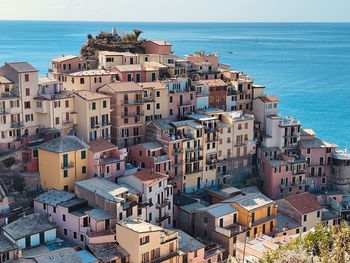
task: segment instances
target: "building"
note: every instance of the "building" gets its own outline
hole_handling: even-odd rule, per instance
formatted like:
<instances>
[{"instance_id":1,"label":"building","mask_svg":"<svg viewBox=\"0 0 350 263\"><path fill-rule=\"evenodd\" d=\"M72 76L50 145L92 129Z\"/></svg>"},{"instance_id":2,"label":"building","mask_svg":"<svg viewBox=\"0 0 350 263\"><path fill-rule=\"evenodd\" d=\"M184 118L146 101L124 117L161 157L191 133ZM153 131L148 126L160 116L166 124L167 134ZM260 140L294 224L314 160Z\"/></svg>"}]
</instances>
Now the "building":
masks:
<instances>
[{"instance_id":1,"label":"building","mask_svg":"<svg viewBox=\"0 0 350 263\"><path fill-rule=\"evenodd\" d=\"M179 240L177 232L153 225L141 220L133 219L135 220L124 220L117 223L116 228L116 242L130 254L130 262L149 262L155 260L158 262L177 262L178 256Z\"/></svg>"},{"instance_id":2,"label":"building","mask_svg":"<svg viewBox=\"0 0 350 263\"><path fill-rule=\"evenodd\" d=\"M87 178L88 172L88 145L75 136L63 136L44 143L39 146L39 169L41 184L43 188L48 189L54 188L59 190L72 191L74 190L75 181L83 180Z\"/></svg>"},{"instance_id":3,"label":"building","mask_svg":"<svg viewBox=\"0 0 350 263\"><path fill-rule=\"evenodd\" d=\"M6 192L5 193L3 186L2 188L2 184L0 184L0 226L6 225L8 222L8 218L10 210L9 198L7 197Z\"/></svg>"},{"instance_id":4,"label":"building","mask_svg":"<svg viewBox=\"0 0 350 263\"><path fill-rule=\"evenodd\" d=\"M19 248L22 249L27 249L33 247L52 241L56 239L56 225L50 222L44 217L39 214L35 213L30 215L24 216L9 224L3 227L3 235L7 238Z\"/></svg>"},{"instance_id":5,"label":"building","mask_svg":"<svg viewBox=\"0 0 350 263\"><path fill-rule=\"evenodd\" d=\"M209 88L206 82L201 80L199 81L194 81L193 84L194 85L197 92L196 107L194 108L199 109L204 109L209 108Z\"/></svg>"},{"instance_id":6,"label":"building","mask_svg":"<svg viewBox=\"0 0 350 263\"><path fill-rule=\"evenodd\" d=\"M226 103L227 89L227 85L223 80L219 79L213 79L211 80L205 80L205 83L208 85L209 89L209 107L216 108L218 108L224 110L226 109Z\"/></svg>"},{"instance_id":7,"label":"building","mask_svg":"<svg viewBox=\"0 0 350 263\"><path fill-rule=\"evenodd\" d=\"M331 177L332 183L335 187L335 188L339 190L345 194L349 194L350 192L350 154L347 150L341 151L343 150L337 150L339 151L335 151L332 155L332 162Z\"/></svg>"},{"instance_id":8,"label":"building","mask_svg":"<svg viewBox=\"0 0 350 263\"><path fill-rule=\"evenodd\" d=\"M176 230L178 234L179 240L179 258L183 258L181 262L185 263L186 262L191 262L195 263L208 262L204 259L205 253L205 245L197 240L191 236L180 230Z\"/></svg>"},{"instance_id":9,"label":"building","mask_svg":"<svg viewBox=\"0 0 350 263\"><path fill-rule=\"evenodd\" d=\"M145 52L147 54L155 54L164 55L171 54L172 52L172 44L166 41L162 41L150 40L148 41L146 41L143 46L144 46Z\"/></svg>"},{"instance_id":10,"label":"building","mask_svg":"<svg viewBox=\"0 0 350 263\"><path fill-rule=\"evenodd\" d=\"M200 208L194 211L194 236L207 243L209 242L213 242L221 245L222 248L225 249L224 258L227 258L228 255L235 256L235 244L239 235L244 235L246 227L238 223L239 219L239 210L229 203L217 203L204 208Z\"/></svg>"},{"instance_id":11,"label":"building","mask_svg":"<svg viewBox=\"0 0 350 263\"><path fill-rule=\"evenodd\" d=\"M191 83L191 81L187 78L179 78L175 79L168 79L161 82L168 87L168 103L169 111L168 118L174 121L179 119L183 119L187 115L194 112L196 104L196 91L195 87Z\"/></svg>"},{"instance_id":12,"label":"building","mask_svg":"<svg viewBox=\"0 0 350 263\"><path fill-rule=\"evenodd\" d=\"M125 171L125 164L127 156L127 152L125 148L120 149L115 145L105 140L98 140L94 141L91 141L87 143L89 146L89 177L96 177L96 176L108 179L112 181L116 181L117 177L124 175Z\"/></svg>"},{"instance_id":13,"label":"building","mask_svg":"<svg viewBox=\"0 0 350 263\"><path fill-rule=\"evenodd\" d=\"M80 90L78 91L74 91L74 99L75 109L78 114L77 128L76 135L86 141L91 141L101 139L110 140L111 128L111 107L110 96L103 94L98 93L87 90Z\"/></svg>"},{"instance_id":14,"label":"building","mask_svg":"<svg viewBox=\"0 0 350 263\"><path fill-rule=\"evenodd\" d=\"M138 56L139 55L128 52L120 52L104 51L100 51L98 52L99 58L99 68L107 70L109 70L115 66L120 65L129 65L138 64Z\"/></svg>"},{"instance_id":15,"label":"building","mask_svg":"<svg viewBox=\"0 0 350 263\"><path fill-rule=\"evenodd\" d=\"M44 78L39 78L39 84L37 96L34 99L33 103L35 102L36 109L36 113L38 120L40 124L43 128L54 128L58 130L63 135L67 135L73 130L74 130L77 124L77 114L75 110L73 94L62 89L60 84L58 80L53 79L46 77L42 77Z\"/></svg>"},{"instance_id":16,"label":"building","mask_svg":"<svg viewBox=\"0 0 350 263\"><path fill-rule=\"evenodd\" d=\"M67 74L74 72L80 71L86 69L87 69L87 63L76 55L63 55L63 56L56 58L52 59L52 64L51 69L50 67L48 71L52 73L54 78L60 82L63 82L65 78L64 75Z\"/></svg>"},{"instance_id":17,"label":"building","mask_svg":"<svg viewBox=\"0 0 350 263\"><path fill-rule=\"evenodd\" d=\"M260 96L254 99L253 102L253 111L255 118L255 120L261 124L261 129L263 132L266 128L266 120L267 116L272 115L277 115L278 113L278 104L279 100L277 96L269 95L263 95L265 96Z\"/></svg>"},{"instance_id":18,"label":"building","mask_svg":"<svg viewBox=\"0 0 350 263\"><path fill-rule=\"evenodd\" d=\"M127 148L134 144L140 143L144 135L144 123L145 125L143 107L144 102L143 98L144 96L142 87L133 82L116 82L107 84L100 88L98 92L111 96L111 109L113 109L111 116L111 141L120 148Z\"/></svg>"},{"instance_id":19,"label":"building","mask_svg":"<svg viewBox=\"0 0 350 263\"><path fill-rule=\"evenodd\" d=\"M75 191L77 197L88 201L88 205L92 207L102 209L106 212L113 215L116 219L118 221L128 218L137 218L143 212L141 208L139 209L142 211L138 211L138 197L136 191L130 187L122 185L118 185L108 180L103 178L96 177L87 180L81 181L76 182Z\"/></svg>"},{"instance_id":20,"label":"building","mask_svg":"<svg viewBox=\"0 0 350 263\"><path fill-rule=\"evenodd\" d=\"M2 235L0 235L0 261L1 263L4 262L15 260L20 256L20 252L18 249L17 245L16 245L9 240L6 236Z\"/></svg>"},{"instance_id":21,"label":"building","mask_svg":"<svg viewBox=\"0 0 350 263\"><path fill-rule=\"evenodd\" d=\"M2 117L2 124L6 124L1 129L2 132L1 137L5 138L4 143L10 143L20 140L22 135L27 134L31 135L35 134L40 124L36 114L36 108L34 104L34 98L37 94L38 88L38 70L30 64L26 62L14 62L10 63L5 63L0 69L1 82L7 82L0 85L4 89L4 93L0 96L7 99L2 101L2 108L10 110ZM12 83L8 83L9 80Z\"/></svg>"},{"instance_id":22,"label":"building","mask_svg":"<svg viewBox=\"0 0 350 263\"><path fill-rule=\"evenodd\" d=\"M114 66L111 70L115 75L116 73L116 80L124 82L150 82L157 81L159 78L159 68L155 67L150 64L146 64L142 65L140 64L136 64L134 65L122 65Z\"/></svg>"},{"instance_id":23,"label":"building","mask_svg":"<svg viewBox=\"0 0 350 263\"><path fill-rule=\"evenodd\" d=\"M86 70L65 74L61 79L63 78L62 85L64 89L72 91L87 90L94 92L99 88L104 85L112 82L114 78L114 74L109 72L102 69L92 69L90 70Z\"/></svg>"},{"instance_id":24,"label":"building","mask_svg":"<svg viewBox=\"0 0 350 263\"><path fill-rule=\"evenodd\" d=\"M173 213L173 191L172 186L168 184L168 176L164 174L158 173L148 169L142 169L131 175L119 178L118 182L129 185L140 193L141 198L140 202L148 202L147 212L146 217L146 221L152 224L157 225L164 227L172 227Z\"/></svg>"},{"instance_id":25,"label":"building","mask_svg":"<svg viewBox=\"0 0 350 263\"><path fill-rule=\"evenodd\" d=\"M306 192L307 193L296 194L298 195L292 195L276 201L278 207L278 211L292 218L302 226L302 233L311 230L316 224L321 222L321 212L322 208L315 198L311 194Z\"/></svg>"},{"instance_id":26,"label":"building","mask_svg":"<svg viewBox=\"0 0 350 263\"><path fill-rule=\"evenodd\" d=\"M323 191L329 188L330 183L330 179L332 158L332 154L334 154L336 149L336 145L327 142L316 137L314 132L309 129L301 129L301 139L299 143L299 149L300 155L304 157L307 161L306 174L306 182L308 187L308 191L312 192Z\"/></svg>"},{"instance_id":27,"label":"building","mask_svg":"<svg viewBox=\"0 0 350 263\"><path fill-rule=\"evenodd\" d=\"M146 123L155 119L160 119L167 118L169 113L167 99L168 101L168 91L167 87L160 82L145 82L139 84L143 90L144 97L143 98L144 102L143 106L143 110L145 117L145 121Z\"/></svg>"},{"instance_id":28,"label":"building","mask_svg":"<svg viewBox=\"0 0 350 263\"><path fill-rule=\"evenodd\" d=\"M118 245L114 242L109 242L111 243L90 244L88 246L89 249L98 260L103 263L107 263L111 262L122 263L122 262L129 263L130 261L129 257L130 257L129 253L124 249Z\"/></svg>"}]
</instances>

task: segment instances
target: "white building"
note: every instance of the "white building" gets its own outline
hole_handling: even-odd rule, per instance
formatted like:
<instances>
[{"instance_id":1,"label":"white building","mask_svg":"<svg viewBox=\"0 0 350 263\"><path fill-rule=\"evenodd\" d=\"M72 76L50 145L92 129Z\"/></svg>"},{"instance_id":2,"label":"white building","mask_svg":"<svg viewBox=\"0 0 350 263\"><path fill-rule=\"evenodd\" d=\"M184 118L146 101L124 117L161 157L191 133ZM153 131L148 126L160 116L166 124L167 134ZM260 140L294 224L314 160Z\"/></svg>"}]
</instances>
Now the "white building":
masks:
<instances>
[{"instance_id":1,"label":"white building","mask_svg":"<svg viewBox=\"0 0 350 263\"><path fill-rule=\"evenodd\" d=\"M205 109L209 108L209 87L205 81L197 81L193 82L193 84L195 87L197 92L196 109Z\"/></svg>"},{"instance_id":2,"label":"white building","mask_svg":"<svg viewBox=\"0 0 350 263\"><path fill-rule=\"evenodd\" d=\"M118 183L123 183L129 185L138 191L142 194L142 202L148 201L148 206L146 209L146 218L149 223L155 224L164 227L171 227L173 218L173 190L172 186L167 183L168 176L163 174L157 173L147 169L143 169L131 175L119 178L118 179Z\"/></svg>"}]
</instances>

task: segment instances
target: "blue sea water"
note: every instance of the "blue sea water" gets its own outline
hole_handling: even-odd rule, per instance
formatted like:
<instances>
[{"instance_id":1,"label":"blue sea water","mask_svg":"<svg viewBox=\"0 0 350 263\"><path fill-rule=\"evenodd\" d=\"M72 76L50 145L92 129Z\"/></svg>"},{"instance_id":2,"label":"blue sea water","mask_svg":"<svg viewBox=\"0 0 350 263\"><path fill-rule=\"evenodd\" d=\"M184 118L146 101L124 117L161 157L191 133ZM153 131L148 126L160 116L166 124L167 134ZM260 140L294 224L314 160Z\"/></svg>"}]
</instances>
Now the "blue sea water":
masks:
<instances>
[{"instance_id":1,"label":"blue sea water","mask_svg":"<svg viewBox=\"0 0 350 263\"><path fill-rule=\"evenodd\" d=\"M142 38L163 39L172 42L174 50L180 56L200 50L208 52L218 52L222 62L230 64L233 69L241 70L251 75L257 84L266 85L266 93L278 95L280 99L280 110L281 114L292 116L301 120L304 127L313 128L319 137L337 144L343 148L350 143L350 23L152 23L88 22L0 21L0 64L11 61L28 61L40 70L40 74L44 75L49 67L51 58L66 54L77 54L88 33L96 34L101 31L110 31L114 25L119 33L127 32L135 28L143 30Z\"/></svg>"}]
</instances>

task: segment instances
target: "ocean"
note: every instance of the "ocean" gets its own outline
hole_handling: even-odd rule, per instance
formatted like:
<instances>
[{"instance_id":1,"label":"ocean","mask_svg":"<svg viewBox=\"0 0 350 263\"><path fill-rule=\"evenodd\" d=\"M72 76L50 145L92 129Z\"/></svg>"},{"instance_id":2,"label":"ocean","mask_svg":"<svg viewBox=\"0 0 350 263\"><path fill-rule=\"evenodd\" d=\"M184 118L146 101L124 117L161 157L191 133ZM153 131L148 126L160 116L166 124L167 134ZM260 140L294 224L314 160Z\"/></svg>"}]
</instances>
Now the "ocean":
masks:
<instances>
[{"instance_id":1,"label":"ocean","mask_svg":"<svg viewBox=\"0 0 350 263\"><path fill-rule=\"evenodd\" d=\"M85 42L89 33L96 34L101 31L110 31L114 25L119 33L124 33L136 28L144 31L141 37L145 38L169 40L173 45L174 51L180 56L202 50L209 53L217 52L220 57L221 62L230 64L232 69L243 71L252 76L257 84L265 85L267 94L279 95L280 101L279 107L281 114L295 117L302 122L303 127L314 129L318 137L332 143L338 144L340 148L345 148L350 142L350 23L181 23L83 22L29 21L0 21L0 64L12 61L28 61L40 70L41 76L45 74L52 58L65 54L79 54L81 45Z\"/></svg>"}]
</instances>

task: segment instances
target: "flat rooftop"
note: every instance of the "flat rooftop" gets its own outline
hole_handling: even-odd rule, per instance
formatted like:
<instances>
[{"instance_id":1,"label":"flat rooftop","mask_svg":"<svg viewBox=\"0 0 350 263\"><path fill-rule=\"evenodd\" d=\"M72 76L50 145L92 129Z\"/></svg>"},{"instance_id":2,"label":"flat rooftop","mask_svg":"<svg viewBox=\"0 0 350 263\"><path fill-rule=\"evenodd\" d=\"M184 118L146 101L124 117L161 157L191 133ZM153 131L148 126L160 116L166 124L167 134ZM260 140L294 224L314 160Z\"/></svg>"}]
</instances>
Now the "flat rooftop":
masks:
<instances>
[{"instance_id":1,"label":"flat rooftop","mask_svg":"<svg viewBox=\"0 0 350 263\"><path fill-rule=\"evenodd\" d=\"M223 202L234 203L235 203L247 210L250 211L269 204L273 204L275 202L269 198L261 193L249 193L244 195L241 194L223 201Z\"/></svg>"},{"instance_id":2,"label":"flat rooftop","mask_svg":"<svg viewBox=\"0 0 350 263\"><path fill-rule=\"evenodd\" d=\"M34 199L34 200L50 205L55 206L58 204L71 200L75 198L75 195L72 193L67 192L54 189L52 189L40 195Z\"/></svg>"},{"instance_id":3,"label":"flat rooftop","mask_svg":"<svg viewBox=\"0 0 350 263\"><path fill-rule=\"evenodd\" d=\"M115 243L101 243L99 244L88 244L88 246L91 251L95 256L99 260L103 262L112 262L113 260L125 258L125 257L129 256L129 253L124 249Z\"/></svg>"},{"instance_id":4,"label":"flat rooftop","mask_svg":"<svg viewBox=\"0 0 350 263\"><path fill-rule=\"evenodd\" d=\"M136 219L127 219L117 222L117 224L118 224L133 231L140 233L144 233L158 231L163 231L164 229L162 227L154 225L150 223L146 222L142 220Z\"/></svg>"}]
</instances>

